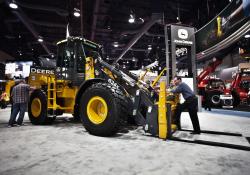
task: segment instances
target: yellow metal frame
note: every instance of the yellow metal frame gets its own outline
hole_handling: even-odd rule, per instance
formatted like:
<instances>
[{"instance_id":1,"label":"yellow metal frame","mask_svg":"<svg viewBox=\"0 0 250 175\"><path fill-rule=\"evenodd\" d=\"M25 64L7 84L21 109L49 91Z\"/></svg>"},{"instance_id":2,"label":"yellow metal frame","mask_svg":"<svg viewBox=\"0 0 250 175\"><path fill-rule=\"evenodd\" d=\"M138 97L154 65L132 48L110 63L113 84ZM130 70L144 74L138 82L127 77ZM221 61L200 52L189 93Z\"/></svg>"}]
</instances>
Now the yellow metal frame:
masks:
<instances>
[{"instance_id":1,"label":"yellow metal frame","mask_svg":"<svg viewBox=\"0 0 250 175\"><path fill-rule=\"evenodd\" d=\"M159 138L166 139L167 137L167 120L166 111L167 113L166 108L166 85L165 81L162 81L160 84L159 100L158 105L158 118L159 134Z\"/></svg>"},{"instance_id":2,"label":"yellow metal frame","mask_svg":"<svg viewBox=\"0 0 250 175\"><path fill-rule=\"evenodd\" d=\"M221 27L222 23L222 19L219 15L217 18L217 35L219 38L222 34L222 30Z\"/></svg>"},{"instance_id":3,"label":"yellow metal frame","mask_svg":"<svg viewBox=\"0 0 250 175\"><path fill-rule=\"evenodd\" d=\"M5 91L2 92L2 94L0 94L1 98L2 98L6 101L4 102L9 102L10 101L11 93L11 88L15 85L15 81L13 80L7 80L5 86Z\"/></svg>"},{"instance_id":4,"label":"yellow metal frame","mask_svg":"<svg viewBox=\"0 0 250 175\"><path fill-rule=\"evenodd\" d=\"M166 69L168 68L164 68L161 72L155 79L152 84L151 87L154 87L159 80L162 75L163 75L164 71L168 70Z\"/></svg>"},{"instance_id":5,"label":"yellow metal frame","mask_svg":"<svg viewBox=\"0 0 250 175\"><path fill-rule=\"evenodd\" d=\"M47 98L48 96L47 105L48 109L56 110L57 109L64 110L64 112L72 113L74 109L75 99L78 88L74 87L73 88L68 87L68 81L62 80L56 80L54 76L48 76L47 79L48 87L47 89L48 93ZM64 106L58 105L57 102L57 98L68 99L64 101Z\"/></svg>"},{"instance_id":6,"label":"yellow metal frame","mask_svg":"<svg viewBox=\"0 0 250 175\"><path fill-rule=\"evenodd\" d=\"M47 108L52 110L54 111L57 109L63 110L63 112L68 113L73 113L74 111L75 100L76 94L78 90L78 87L69 87L69 81L67 80L57 80L53 74L49 74L31 73L29 77L29 82L30 86L34 87L37 89L41 89L43 85L47 86ZM65 99L64 102L63 106L57 104L57 98L61 99Z\"/></svg>"},{"instance_id":7,"label":"yellow metal frame","mask_svg":"<svg viewBox=\"0 0 250 175\"><path fill-rule=\"evenodd\" d=\"M139 81L140 80L144 81L144 79L146 75L150 70L151 69L146 69L144 73L139 77Z\"/></svg>"},{"instance_id":8,"label":"yellow metal frame","mask_svg":"<svg viewBox=\"0 0 250 175\"><path fill-rule=\"evenodd\" d=\"M168 116L167 113L167 104L169 104L171 105L171 109L170 110L172 116L173 112L175 112L177 106L180 101L179 96L179 94L176 94L173 101L167 101L166 97L169 95L166 91L166 83L167 82L163 81L161 82L160 83L160 88L158 106L158 118L159 134L159 138L166 139L170 137L175 130L177 130L177 126L174 124L173 123L173 118L169 119L167 118L171 116ZM169 122L171 123L168 123Z\"/></svg>"},{"instance_id":9,"label":"yellow metal frame","mask_svg":"<svg viewBox=\"0 0 250 175\"><path fill-rule=\"evenodd\" d=\"M111 71L106 68L103 69L103 70L111 79L115 80L115 76L113 75Z\"/></svg>"}]
</instances>

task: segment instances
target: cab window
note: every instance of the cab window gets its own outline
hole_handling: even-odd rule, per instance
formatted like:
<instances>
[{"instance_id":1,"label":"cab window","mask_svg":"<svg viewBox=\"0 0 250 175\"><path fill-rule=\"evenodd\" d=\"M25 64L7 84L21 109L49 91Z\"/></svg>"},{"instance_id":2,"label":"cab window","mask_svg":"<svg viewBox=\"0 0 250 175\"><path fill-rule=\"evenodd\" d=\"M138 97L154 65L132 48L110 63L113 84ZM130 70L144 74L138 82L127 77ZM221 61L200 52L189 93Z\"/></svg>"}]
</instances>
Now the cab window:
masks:
<instances>
[{"instance_id":1,"label":"cab window","mask_svg":"<svg viewBox=\"0 0 250 175\"><path fill-rule=\"evenodd\" d=\"M84 51L83 45L79 42L79 44L77 44L77 54L78 52L77 57L77 66L76 64L77 72L80 73L84 73L85 69L85 56L86 58Z\"/></svg>"}]
</instances>

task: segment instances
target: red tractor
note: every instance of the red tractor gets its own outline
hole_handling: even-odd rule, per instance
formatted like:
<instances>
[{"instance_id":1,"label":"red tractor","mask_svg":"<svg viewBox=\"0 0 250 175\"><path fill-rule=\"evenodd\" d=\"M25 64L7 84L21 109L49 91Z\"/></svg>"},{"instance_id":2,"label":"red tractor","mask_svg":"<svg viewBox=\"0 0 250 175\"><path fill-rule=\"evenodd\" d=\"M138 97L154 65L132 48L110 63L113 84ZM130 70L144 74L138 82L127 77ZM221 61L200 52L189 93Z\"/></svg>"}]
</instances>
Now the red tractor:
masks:
<instances>
[{"instance_id":1,"label":"red tractor","mask_svg":"<svg viewBox=\"0 0 250 175\"><path fill-rule=\"evenodd\" d=\"M218 66L219 65L223 62L222 61L221 59L214 59L213 62L209 63L208 67L205 69L197 76L198 92L202 97L202 105L204 106L205 103L210 103L212 107L227 107L232 106L232 98L231 94L227 91L224 83L221 79L217 78L212 78L208 76L209 74L213 73ZM205 97L206 95L206 99Z\"/></svg>"},{"instance_id":2,"label":"red tractor","mask_svg":"<svg viewBox=\"0 0 250 175\"><path fill-rule=\"evenodd\" d=\"M234 100L233 102L233 106L235 107L241 104L246 104L250 105L250 98L249 94L250 84L250 63L240 63L239 66L239 72L235 75L231 85L229 89L226 90L230 92L231 92L232 95Z\"/></svg>"}]
</instances>

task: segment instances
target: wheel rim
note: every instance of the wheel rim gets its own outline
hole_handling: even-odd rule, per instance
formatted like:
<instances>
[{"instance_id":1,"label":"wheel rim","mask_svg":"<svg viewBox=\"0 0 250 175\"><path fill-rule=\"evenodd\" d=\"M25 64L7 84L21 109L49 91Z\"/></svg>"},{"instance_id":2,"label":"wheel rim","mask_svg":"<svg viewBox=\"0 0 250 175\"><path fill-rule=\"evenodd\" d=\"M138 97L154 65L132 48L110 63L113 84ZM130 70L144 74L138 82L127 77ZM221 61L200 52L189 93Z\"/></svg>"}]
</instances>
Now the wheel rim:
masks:
<instances>
[{"instance_id":1,"label":"wheel rim","mask_svg":"<svg viewBox=\"0 0 250 175\"><path fill-rule=\"evenodd\" d=\"M34 117L38 117L41 113L41 105L42 107L41 102L39 98L34 98L31 105L31 112Z\"/></svg>"},{"instance_id":2,"label":"wheel rim","mask_svg":"<svg viewBox=\"0 0 250 175\"><path fill-rule=\"evenodd\" d=\"M95 124L101 124L107 118L108 110L107 104L104 99L98 96L96 96L91 98L87 105L87 114L90 121Z\"/></svg>"},{"instance_id":3,"label":"wheel rim","mask_svg":"<svg viewBox=\"0 0 250 175\"><path fill-rule=\"evenodd\" d=\"M219 95L216 95L212 96L212 103L215 104L219 104L220 103L220 99Z\"/></svg>"}]
</instances>

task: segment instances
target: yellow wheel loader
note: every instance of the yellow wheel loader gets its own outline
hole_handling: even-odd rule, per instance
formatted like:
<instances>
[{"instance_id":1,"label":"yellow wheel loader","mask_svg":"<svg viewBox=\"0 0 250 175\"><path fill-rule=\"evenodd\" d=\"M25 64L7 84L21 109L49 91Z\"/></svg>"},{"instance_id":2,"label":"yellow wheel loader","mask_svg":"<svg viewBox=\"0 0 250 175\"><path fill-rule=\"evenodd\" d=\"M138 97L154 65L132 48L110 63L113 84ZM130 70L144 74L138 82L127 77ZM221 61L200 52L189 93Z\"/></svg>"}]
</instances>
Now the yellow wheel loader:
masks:
<instances>
[{"instance_id":1,"label":"yellow wheel loader","mask_svg":"<svg viewBox=\"0 0 250 175\"><path fill-rule=\"evenodd\" d=\"M11 95L12 89L15 85L16 84L15 80L0 80L0 106L2 109L8 107L6 106L10 103L11 99Z\"/></svg>"},{"instance_id":2,"label":"yellow wheel loader","mask_svg":"<svg viewBox=\"0 0 250 175\"><path fill-rule=\"evenodd\" d=\"M165 87L165 82L162 82L160 94L156 93L152 87L141 80L137 77L124 70L117 65L111 65L104 61L101 56L101 46L83 38L75 37L71 37L57 43L58 49L56 65L56 69L52 69L37 67L31 67L31 72L29 78L29 84L36 88L30 96L28 112L31 123L37 125L50 123L55 119L57 115L61 115L64 113L71 113L76 119L80 119L87 131L93 135L102 136L110 136L116 133L120 127L125 125L127 120L128 116L133 116L137 124L142 126L147 133L164 138L171 134L171 130L174 125L171 126L170 118L176 104L175 97L168 101L166 100ZM165 118L168 114L168 120Z\"/></svg>"}]
</instances>

